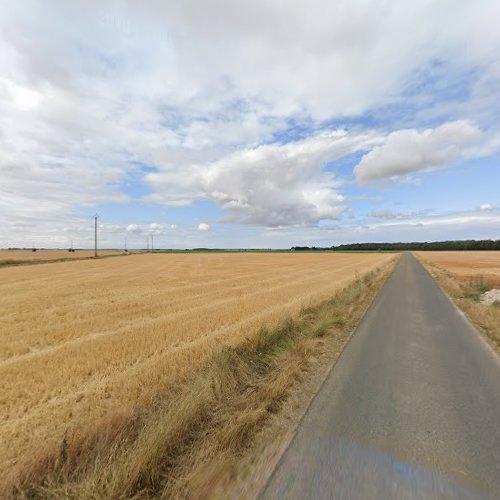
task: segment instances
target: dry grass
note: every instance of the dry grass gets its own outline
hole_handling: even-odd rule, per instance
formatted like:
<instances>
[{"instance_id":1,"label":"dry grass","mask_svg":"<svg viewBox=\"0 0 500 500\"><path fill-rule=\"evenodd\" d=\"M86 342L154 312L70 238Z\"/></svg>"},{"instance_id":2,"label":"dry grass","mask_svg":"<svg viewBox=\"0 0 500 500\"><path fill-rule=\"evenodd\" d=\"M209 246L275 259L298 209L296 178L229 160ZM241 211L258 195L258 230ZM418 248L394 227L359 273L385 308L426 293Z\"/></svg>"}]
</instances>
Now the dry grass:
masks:
<instances>
[{"instance_id":1,"label":"dry grass","mask_svg":"<svg viewBox=\"0 0 500 500\"><path fill-rule=\"evenodd\" d=\"M386 272L371 272L318 305L303 308L297 319L286 319L273 329L262 329L256 334L235 346L219 350L207 363L184 380L159 393L145 405L126 415L116 416L100 428L68 433L56 453L47 450L34 456L18 478L16 495L43 498L179 498L220 497L220 492L214 494L215 478L231 472L231 464L251 443L256 432L270 415L278 411L290 388L312 360L315 345L326 335L341 335L346 339L381 284L389 269L385 266Z\"/></svg>"},{"instance_id":2,"label":"dry grass","mask_svg":"<svg viewBox=\"0 0 500 500\"><path fill-rule=\"evenodd\" d=\"M486 305L479 302L480 295L491 288L500 288L500 252L496 251L466 251L462 252L416 252L417 257L426 265L431 273L436 277L443 288L453 299L458 306L486 337L494 348L500 353L500 305Z\"/></svg>"},{"instance_id":3,"label":"dry grass","mask_svg":"<svg viewBox=\"0 0 500 500\"><path fill-rule=\"evenodd\" d=\"M49 456L59 447L64 435L82 427L97 429L116 428L118 422L130 422L136 408L149 404L159 392L189 376L224 345L235 345L257 332L262 324L275 325L289 315L296 318L302 306L325 299L350 282L354 277L390 260L390 254L194 254L188 255L160 254L156 255L135 255L128 258L69 262L2 269L0 287L0 367L1 393L0 466L3 477L10 471L19 470L30 456L42 448Z\"/></svg>"},{"instance_id":4,"label":"dry grass","mask_svg":"<svg viewBox=\"0 0 500 500\"><path fill-rule=\"evenodd\" d=\"M46 262L56 261L70 259L85 259L94 257L94 250L75 250L74 252L70 252L67 250L38 250L34 252L31 250L0 250L0 266L30 263L39 261ZM119 250L100 250L98 253L99 256L104 256L119 255L125 253Z\"/></svg>"}]
</instances>

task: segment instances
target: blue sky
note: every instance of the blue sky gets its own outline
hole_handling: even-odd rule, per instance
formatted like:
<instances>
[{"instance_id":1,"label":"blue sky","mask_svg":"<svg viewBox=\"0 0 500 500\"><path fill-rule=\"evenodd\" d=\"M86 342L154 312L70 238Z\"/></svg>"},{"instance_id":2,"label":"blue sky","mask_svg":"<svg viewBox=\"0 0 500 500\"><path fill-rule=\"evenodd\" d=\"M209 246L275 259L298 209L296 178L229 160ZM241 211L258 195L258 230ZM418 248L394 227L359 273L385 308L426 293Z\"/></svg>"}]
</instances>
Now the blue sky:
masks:
<instances>
[{"instance_id":1,"label":"blue sky","mask_svg":"<svg viewBox=\"0 0 500 500\"><path fill-rule=\"evenodd\" d=\"M51 2L29 1L0 7L0 247L37 245L43 247L92 246L92 215L99 213L102 246L141 248L152 233L159 248L218 247L277 248L295 245L322 245L366 241L418 241L454 238L500 238L500 132L498 95L500 91L500 3L491 0L393 1L356 0L335 2L266 0L202 2L191 0L175 3L147 0L143 2Z\"/></svg>"}]
</instances>

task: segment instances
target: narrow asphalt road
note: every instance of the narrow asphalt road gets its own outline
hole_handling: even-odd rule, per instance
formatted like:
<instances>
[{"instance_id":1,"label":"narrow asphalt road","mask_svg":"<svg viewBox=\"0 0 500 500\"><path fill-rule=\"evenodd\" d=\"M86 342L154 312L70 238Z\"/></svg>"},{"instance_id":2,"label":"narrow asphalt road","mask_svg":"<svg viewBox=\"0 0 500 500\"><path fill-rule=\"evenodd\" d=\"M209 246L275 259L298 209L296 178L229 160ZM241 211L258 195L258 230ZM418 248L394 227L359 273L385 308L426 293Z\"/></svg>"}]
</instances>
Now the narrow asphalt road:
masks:
<instances>
[{"instance_id":1,"label":"narrow asphalt road","mask_svg":"<svg viewBox=\"0 0 500 500\"><path fill-rule=\"evenodd\" d=\"M500 499L500 360L470 325L417 260L411 254L405 254L369 309L353 337L308 410L295 436L261 495L262 499L430 499L435 498Z\"/></svg>"}]
</instances>

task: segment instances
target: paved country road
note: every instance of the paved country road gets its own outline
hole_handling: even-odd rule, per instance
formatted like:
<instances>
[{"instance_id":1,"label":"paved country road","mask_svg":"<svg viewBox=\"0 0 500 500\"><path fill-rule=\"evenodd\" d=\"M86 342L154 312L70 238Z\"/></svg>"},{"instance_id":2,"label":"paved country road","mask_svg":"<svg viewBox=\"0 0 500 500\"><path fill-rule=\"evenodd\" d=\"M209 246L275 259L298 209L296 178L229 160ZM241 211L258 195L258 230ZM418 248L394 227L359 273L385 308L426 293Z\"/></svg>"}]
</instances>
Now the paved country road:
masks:
<instances>
[{"instance_id":1,"label":"paved country road","mask_svg":"<svg viewBox=\"0 0 500 500\"><path fill-rule=\"evenodd\" d=\"M430 499L435 498L500 499L500 359L470 325L417 260L411 254L404 254L394 272L380 292L301 422L295 436L261 495L262 499Z\"/></svg>"}]
</instances>

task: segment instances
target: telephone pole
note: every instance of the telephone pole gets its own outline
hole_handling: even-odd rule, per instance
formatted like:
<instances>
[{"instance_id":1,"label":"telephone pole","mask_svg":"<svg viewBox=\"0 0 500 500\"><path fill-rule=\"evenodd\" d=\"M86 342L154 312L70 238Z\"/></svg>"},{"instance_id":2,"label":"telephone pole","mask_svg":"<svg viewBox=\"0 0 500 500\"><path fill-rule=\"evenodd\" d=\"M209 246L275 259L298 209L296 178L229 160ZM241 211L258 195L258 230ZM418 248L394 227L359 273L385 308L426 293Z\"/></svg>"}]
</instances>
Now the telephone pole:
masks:
<instances>
[{"instance_id":1,"label":"telephone pole","mask_svg":"<svg viewBox=\"0 0 500 500\"><path fill-rule=\"evenodd\" d=\"M98 255L97 252L97 222L98 216L97 213L94 217L94 237L95 235L94 242L94 256L96 259Z\"/></svg>"},{"instance_id":2,"label":"telephone pole","mask_svg":"<svg viewBox=\"0 0 500 500\"><path fill-rule=\"evenodd\" d=\"M154 249L154 243L153 234L151 234L151 250L153 253Z\"/></svg>"}]
</instances>

